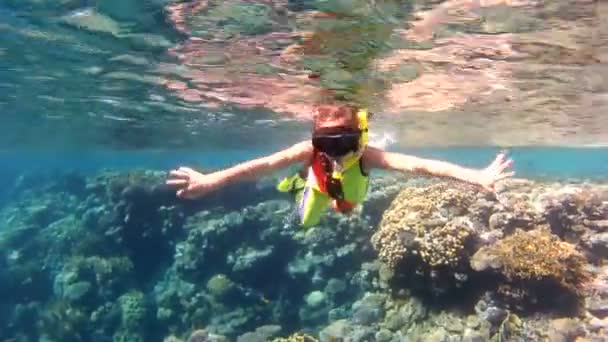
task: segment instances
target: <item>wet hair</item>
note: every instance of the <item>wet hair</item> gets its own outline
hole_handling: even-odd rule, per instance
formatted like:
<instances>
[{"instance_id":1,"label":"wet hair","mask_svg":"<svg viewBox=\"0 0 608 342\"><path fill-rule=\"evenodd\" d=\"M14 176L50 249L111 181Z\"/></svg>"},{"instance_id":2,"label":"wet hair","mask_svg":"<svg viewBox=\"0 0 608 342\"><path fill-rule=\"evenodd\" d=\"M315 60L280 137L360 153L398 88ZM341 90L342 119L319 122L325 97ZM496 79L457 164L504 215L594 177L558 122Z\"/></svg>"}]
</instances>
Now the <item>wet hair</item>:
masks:
<instances>
[{"instance_id":1,"label":"wet hair","mask_svg":"<svg viewBox=\"0 0 608 342\"><path fill-rule=\"evenodd\" d=\"M313 110L313 128L317 128L321 124L325 122L340 119L346 119L352 122L354 126L357 121L357 113L358 109L357 107L341 104L324 104L320 105L316 105Z\"/></svg>"}]
</instances>

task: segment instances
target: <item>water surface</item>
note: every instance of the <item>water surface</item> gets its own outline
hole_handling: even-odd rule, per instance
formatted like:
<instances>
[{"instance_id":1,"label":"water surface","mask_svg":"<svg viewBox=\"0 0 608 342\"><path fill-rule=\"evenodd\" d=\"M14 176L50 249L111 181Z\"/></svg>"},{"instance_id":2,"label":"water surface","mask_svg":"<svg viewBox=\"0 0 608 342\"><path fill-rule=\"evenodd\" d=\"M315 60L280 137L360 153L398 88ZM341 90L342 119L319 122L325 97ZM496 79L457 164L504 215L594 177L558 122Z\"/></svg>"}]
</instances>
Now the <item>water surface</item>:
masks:
<instances>
[{"instance_id":1,"label":"water surface","mask_svg":"<svg viewBox=\"0 0 608 342\"><path fill-rule=\"evenodd\" d=\"M368 106L377 113L375 130L389 130L404 147L471 145L605 145L607 133L603 115L607 98L606 79L606 26L599 18L606 6L602 3L579 0L562 0L550 3L521 1L510 7L497 0L491 7L463 9L457 6L437 17L432 36L425 36L424 21L418 19L440 7L424 1L381 1L370 7L363 1L225 2L121 1L0 1L0 79L2 119L0 145L6 148L52 146L60 149L77 145L107 148L203 148L211 151L238 144L255 145L299 139L310 113L308 105L318 97L318 91L330 89L343 99ZM297 44L308 37L304 32L313 32L310 47L298 50ZM309 75L320 75L319 81L302 81Z\"/></svg>"}]
</instances>

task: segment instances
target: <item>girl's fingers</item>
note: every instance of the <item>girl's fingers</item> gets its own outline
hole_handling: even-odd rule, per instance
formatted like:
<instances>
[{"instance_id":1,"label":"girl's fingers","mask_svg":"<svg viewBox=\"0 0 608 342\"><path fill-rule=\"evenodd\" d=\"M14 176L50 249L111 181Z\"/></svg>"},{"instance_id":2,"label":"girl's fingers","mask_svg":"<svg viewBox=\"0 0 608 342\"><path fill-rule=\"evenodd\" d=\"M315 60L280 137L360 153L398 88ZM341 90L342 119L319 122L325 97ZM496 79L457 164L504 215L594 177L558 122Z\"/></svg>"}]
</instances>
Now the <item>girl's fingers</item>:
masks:
<instances>
[{"instance_id":1,"label":"girl's fingers","mask_svg":"<svg viewBox=\"0 0 608 342\"><path fill-rule=\"evenodd\" d=\"M505 157L504 152L503 154L502 152L498 154L494 160L490 165L488 168L493 170L498 168L502 163L503 162Z\"/></svg>"},{"instance_id":2,"label":"girl's fingers","mask_svg":"<svg viewBox=\"0 0 608 342\"><path fill-rule=\"evenodd\" d=\"M184 198L189 198L189 189L186 187L181 189L176 192L177 197Z\"/></svg>"},{"instance_id":3,"label":"girl's fingers","mask_svg":"<svg viewBox=\"0 0 608 342\"><path fill-rule=\"evenodd\" d=\"M512 166L513 164L513 160L511 159L507 160L506 162L502 163L500 167L500 171L502 171Z\"/></svg>"},{"instance_id":4,"label":"girl's fingers","mask_svg":"<svg viewBox=\"0 0 608 342\"><path fill-rule=\"evenodd\" d=\"M188 167L181 167L177 170L190 174L191 173L196 173L196 171Z\"/></svg>"},{"instance_id":5,"label":"girl's fingers","mask_svg":"<svg viewBox=\"0 0 608 342\"><path fill-rule=\"evenodd\" d=\"M176 178L184 179L188 179L190 177L189 174L183 171L179 170L171 170L170 172L170 176L172 176Z\"/></svg>"},{"instance_id":6,"label":"girl's fingers","mask_svg":"<svg viewBox=\"0 0 608 342\"><path fill-rule=\"evenodd\" d=\"M509 172L503 173L498 176L496 180L500 180L508 178L513 176L515 173L516 172L513 171Z\"/></svg>"},{"instance_id":7,"label":"girl's fingers","mask_svg":"<svg viewBox=\"0 0 608 342\"><path fill-rule=\"evenodd\" d=\"M188 184L189 183L188 180L184 179L171 179L166 181L166 184L172 186L183 186Z\"/></svg>"}]
</instances>

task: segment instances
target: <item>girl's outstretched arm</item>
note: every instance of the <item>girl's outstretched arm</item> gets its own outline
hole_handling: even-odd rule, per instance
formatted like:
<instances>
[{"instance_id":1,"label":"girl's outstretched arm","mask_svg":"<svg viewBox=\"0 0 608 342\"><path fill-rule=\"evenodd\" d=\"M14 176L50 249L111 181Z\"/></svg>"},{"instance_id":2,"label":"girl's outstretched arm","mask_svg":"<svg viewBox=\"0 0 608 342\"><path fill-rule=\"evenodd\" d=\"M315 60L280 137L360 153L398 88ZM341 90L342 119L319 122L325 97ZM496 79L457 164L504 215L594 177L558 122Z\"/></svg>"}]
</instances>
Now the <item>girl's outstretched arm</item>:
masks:
<instances>
[{"instance_id":1,"label":"girl's outstretched arm","mask_svg":"<svg viewBox=\"0 0 608 342\"><path fill-rule=\"evenodd\" d=\"M187 167L181 167L175 170L170 171L170 177L166 182L167 185L177 188L177 196L191 199L196 198L227 184L239 180L251 180L284 168L296 163L303 162L307 162L312 156L312 144L309 140L294 145L288 148L270 155L241 163L229 168L208 174L203 174Z\"/></svg>"},{"instance_id":2,"label":"girl's outstretched arm","mask_svg":"<svg viewBox=\"0 0 608 342\"><path fill-rule=\"evenodd\" d=\"M506 171L512 164L512 160L506 160L506 155L503 153L499 153L494 161L487 167L483 169L473 169L464 167L443 161L428 159L397 153L388 152L372 147L368 147L364 155L365 160L365 164L372 168L378 168L392 170L397 170L416 174L450 178L482 186L486 190L493 191L495 182L515 175L513 171Z\"/></svg>"}]
</instances>

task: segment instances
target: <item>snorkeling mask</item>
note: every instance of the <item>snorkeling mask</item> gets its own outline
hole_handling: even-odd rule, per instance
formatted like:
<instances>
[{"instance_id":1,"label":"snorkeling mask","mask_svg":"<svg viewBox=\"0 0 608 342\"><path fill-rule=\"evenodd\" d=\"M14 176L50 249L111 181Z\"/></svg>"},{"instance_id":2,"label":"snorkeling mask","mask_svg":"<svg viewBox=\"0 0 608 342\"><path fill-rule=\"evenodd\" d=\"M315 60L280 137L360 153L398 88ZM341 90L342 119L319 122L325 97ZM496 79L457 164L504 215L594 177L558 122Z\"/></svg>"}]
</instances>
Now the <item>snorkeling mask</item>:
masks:
<instances>
[{"instance_id":1,"label":"snorkeling mask","mask_svg":"<svg viewBox=\"0 0 608 342\"><path fill-rule=\"evenodd\" d=\"M312 142L314 147L328 156L332 158L337 158L345 156L350 152L355 153L362 151L368 142L368 115L366 110L361 110L357 113L358 121L358 129L353 129L340 127L334 128L320 129L313 135Z\"/></svg>"},{"instance_id":2,"label":"snorkeling mask","mask_svg":"<svg viewBox=\"0 0 608 342\"><path fill-rule=\"evenodd\" d=\"M343 171L349 168L358 161L365 147L368 143L368 113L366 109L362 109L357 112L358 124L358 129L348 129L340 128L338 133L335 128L324 131L320 131L313 136L312 142L314 147L332 159L333 163L332 168L328 165L324 166L325 170L332 176L328 178L328 184L337 189L335 193L341 193L337 188L341 188L341 183L343 176ZM336 161L340 158L341 162ZM333 197L342 197L339 195Z\"/></svg>"},{"instance_id":3,"label":"snorkeling mask","mask_svg":"<svg viewBox=\"0 0 608 342\"><path fill-rule=\"evenodd\" d=\"M318 150L332 158L338 158L347 154L350 152L356 152L359 148L359 143L361 135L356 129L333 128L331 129L321 129L315 133L312 139L313 146Z\"/></svg>"}]
</instances>

